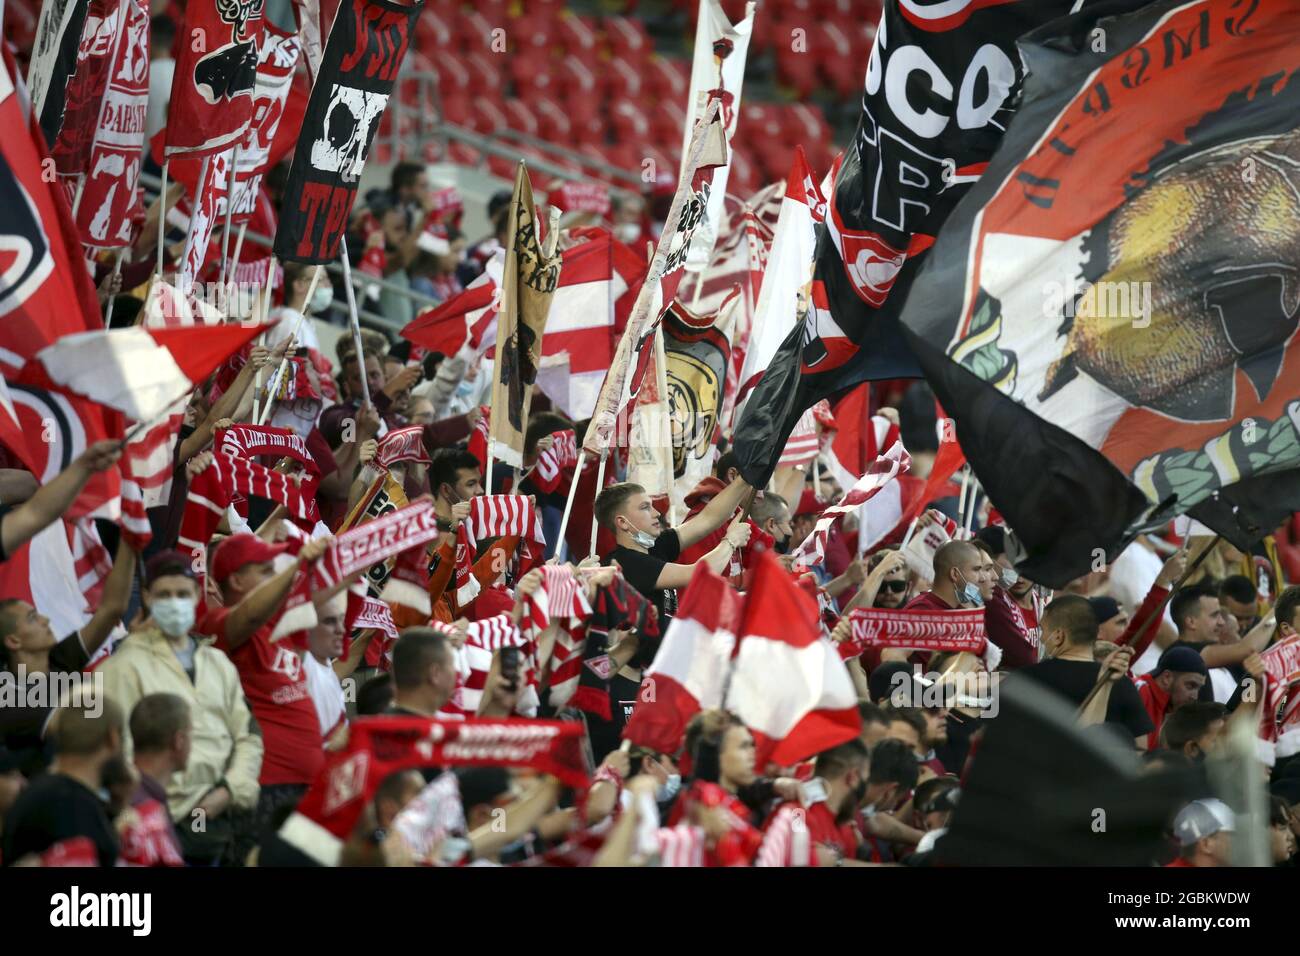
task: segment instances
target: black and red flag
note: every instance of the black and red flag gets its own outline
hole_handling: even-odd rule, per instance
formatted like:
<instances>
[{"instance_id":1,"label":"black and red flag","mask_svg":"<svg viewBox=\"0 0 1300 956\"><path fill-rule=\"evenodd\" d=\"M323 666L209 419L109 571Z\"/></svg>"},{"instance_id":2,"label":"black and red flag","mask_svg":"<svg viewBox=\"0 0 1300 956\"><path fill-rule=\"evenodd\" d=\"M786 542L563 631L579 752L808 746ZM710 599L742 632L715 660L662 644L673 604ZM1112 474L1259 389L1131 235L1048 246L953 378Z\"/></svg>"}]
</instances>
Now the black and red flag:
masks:
<instances>
[{"instance_id":1,"label":"black and red flag","mask_svg":"<svg viewBox=\"0 0 1300 956\"><path fill-rule=\"evenodd\" d=\"M885 4L866 73L863 112L854 142L833 172L834 186L824 224L819 226L814 279L804 321L785 339L737 424L735 446L746 481L763 488L802 412L818 401L866 380L917 377L921 374L897 321L914 280L945 219L985 169L1013 115L1024 72L1014 45L1018 36L1069 12L1076 0L890 0Z\"/></svg>"},{"instance_id":2,"label":"black and red flag","mask_svg":"<svg viewBox=\"0 0 1300 956\"><path fill-rule=\"evenodd\" d=\"M951 216L902 315L904 330L982 485L1025 549L1018 566L1031 579L1058 586L1117 554L1135 535L1185 512L1246 549L1300 507L1300 271L1300 14L1287 0L1246 4L1228 0L1164 0L1151 4L1115 3L1049 25L1023 38L1019 48L1029 71L1021 106L988 170Z\"/></svg>"},{"instance_id":3,"label":"black and red flag","mask_svg":"<svg viewBox=\"0 0 1300 956\"><path fill-rule=\"evenodd\" d=\"M336 259L370 147L392 90L424 2L408 5L385 0L352 0L341 5L331 28L318 75L310 97L282 202L273 252L281 259L320 264Z\"/></svg>"},{"instance_id":4,"label":"black and red flag","mask_svg":"<svg viewBox=\"0 0 1300 956\"><path fill-rule=\"evenodd\" d=\"M184 26L176 40L177 57L167 116L165 155L187 154L198 157L224 150L240 142L250 121L255 88L259 42L264 25L264 0L190 0L186 8Z\"/></svg>"}]
</instances>

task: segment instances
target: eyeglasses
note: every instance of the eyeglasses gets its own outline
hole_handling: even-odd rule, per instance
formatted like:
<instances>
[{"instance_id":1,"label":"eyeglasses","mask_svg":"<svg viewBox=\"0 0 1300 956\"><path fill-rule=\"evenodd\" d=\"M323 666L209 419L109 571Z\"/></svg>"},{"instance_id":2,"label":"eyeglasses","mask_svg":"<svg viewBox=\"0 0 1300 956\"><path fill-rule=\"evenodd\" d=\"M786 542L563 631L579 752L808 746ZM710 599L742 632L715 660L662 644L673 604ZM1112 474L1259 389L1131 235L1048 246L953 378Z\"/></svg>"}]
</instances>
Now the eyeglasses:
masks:
<instances>
[{"instance_id":1,"label":"eyeglasses","mask_svg":"<svg viewBox=\"0 0 1300 956\"><path fill-rule=\"evenodd\" d=\"M909 582L905 580L888 580L881 583L881 589L895 593L904 593L909 586Z\"/></svg>"}]
</instances>

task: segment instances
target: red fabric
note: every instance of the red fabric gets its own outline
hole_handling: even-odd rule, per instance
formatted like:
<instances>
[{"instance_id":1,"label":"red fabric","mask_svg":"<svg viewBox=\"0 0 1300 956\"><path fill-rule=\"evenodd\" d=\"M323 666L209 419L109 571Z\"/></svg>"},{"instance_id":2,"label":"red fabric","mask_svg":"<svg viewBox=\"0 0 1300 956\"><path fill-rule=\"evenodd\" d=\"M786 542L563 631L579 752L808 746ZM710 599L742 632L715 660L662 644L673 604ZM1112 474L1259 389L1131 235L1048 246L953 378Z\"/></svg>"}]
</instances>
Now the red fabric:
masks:
<instances>
[{"instance_id":1,"label":"red fabric","mask_svg":"<svg viewBox=\"0 0 1300 956\"><path fill-rule=\"evenodd\" d=\"M1153 731L1147 736L1146 749L1156 749L1159 745L1159 733L1169 709L1170 695L1157 684L1152 676L1145 675L1135 679L1137 689L1154 727Z\"/></svg>"},{"instance_id":2,"label":"red fabric","mask_svg":"<svg viewBox=\"0 0 1300 956\"><path fill-rule=\"evenodd\" d=\"M325 765L318 717L309 690L299 654L286 643L271 644L270 637L276 620L270 621L237 648L231 649L225 637L226 623L232 608L221 607L208 610L198 625L198 632L216 637L216 647L225 652L238 671L245 696L263 737L264 753L259 783L263 785L312 783Z\"/></svg>"},{"instance_id":3,"label":"red fabric","mask_svg":"<svg viewBox=\"0 0 1300 956\"><path fill-rule=\"evenodd\" d=\"M1126 629L1117 642L1120 646L1132 645L1133 651L1132 661L1136 662L1144 653L1158 632L1164 614L1157 612L1169 593L1168 589L1153 584L1136 613L1132 616Z\"/></svg>"},{"instance_id":4,"label":"red fabric","mask_svg":"<svg viewBox=\"0 0 1300 956\"><path fill-rule=\"evenodd\" d=\"M1036 627L1037 619L1033 609L1025 609L1016 604L1009 593L999 585L995 587L993 595L985 608L985 626L989 640L1002 650L1000 669L1011 670L1037 663L1039 656L1039 641Z\"/></svg>"}]
</instances>

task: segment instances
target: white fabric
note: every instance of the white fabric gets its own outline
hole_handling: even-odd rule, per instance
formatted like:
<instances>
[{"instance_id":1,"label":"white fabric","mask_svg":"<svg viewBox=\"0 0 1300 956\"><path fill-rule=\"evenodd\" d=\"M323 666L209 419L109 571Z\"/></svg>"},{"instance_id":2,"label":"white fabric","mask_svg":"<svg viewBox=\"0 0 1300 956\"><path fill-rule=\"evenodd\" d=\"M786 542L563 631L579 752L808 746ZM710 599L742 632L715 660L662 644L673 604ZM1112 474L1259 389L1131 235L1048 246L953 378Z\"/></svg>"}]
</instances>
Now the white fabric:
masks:
<instances>
[{"instance_id":1,"label":"white fabric","mask_svg":"<svg viewBox=\"0 0 1300 956\"><path fill-rule=\"evenodd\" d=\"M336 727L345 714L344 692L340 680L330 664L319 661L309 652L303 655L303 669L307 685L318 715L322 736L326 735Z\"/></svg>"},{"instance_id":2,"label":"white fabric","mask_svg":"<svg viewBox=\"0 0 1300 956\"><path fill-rule=\"evenodd\" d=\"M305 347L323 351L313 323L310 319L303 320L302 313L289 307L279 307L271 310L269 318L279 323L264 334L266 347L272 349L285 339L297 333L296 347Z\"/></svg>"}]
</instances>

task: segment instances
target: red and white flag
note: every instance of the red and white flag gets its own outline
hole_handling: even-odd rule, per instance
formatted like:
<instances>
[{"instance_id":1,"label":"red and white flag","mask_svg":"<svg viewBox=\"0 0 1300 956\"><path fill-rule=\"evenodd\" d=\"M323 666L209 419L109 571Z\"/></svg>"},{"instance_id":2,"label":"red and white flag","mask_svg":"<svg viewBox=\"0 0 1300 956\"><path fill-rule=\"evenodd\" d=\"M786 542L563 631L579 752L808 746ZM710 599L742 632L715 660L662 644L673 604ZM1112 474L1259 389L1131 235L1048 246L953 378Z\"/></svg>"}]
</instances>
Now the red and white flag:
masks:
<instances>
[{"instance_id":1,"label":"red and white flag","mask_svg":"<svg viewBox=\"0 0 1300 956\"><path fill-rule=\"evenodd\" d=\"M697 564L677 612L670 623L653 663L645 672L633 713L622 733L632 743L660 753L674 754L681 744L689 720L701 710L720 707L744 606L742 597L702 561ZM767 677L772 684L780 679L779 673Z\"/></svg>"},{"instance_id":2,"label":"red and white flag","mask_svg":"<svg viewBox=\"0 0 1300 956\"><path fill-rule=\"evenodd\" d=\"M825 556L825 545L835 521L856 510L863 505L910 468L910 456L900 442L896 442L888 451L874 462L852 488L847 491L838 502L825 510L816 523L812 532L794 554L795 562L807 565L821 564Z\"/></svg>"},{"instance_id":3,"label":"red and white flag","mask_svg":"<svg viewBox=\"0 0 1300 956\"><path fill-rule=\"evenodd\" d=\"M271 325L231 326L161 329L138 327L71 334L40 350L24 368L19 380L42 387L53 388L91 399L140 422L149 422L165 413L218 366Z\"/></svg>"},{"instance_id":4,"label":"red and white flag","mask_svg":"<svg viewBox=\"0 0 1300 956\"><path fill-rule=\"evenodd\" d=\"M5 218L5 251L0 260L0 372L11 378L34 353L65 335L103 327L95 288L81 255L77 232L62 188L45 175L47 155L40 145L39 129L32 117L8 47L4 46L0 82L0 158L0 196Z\"/></svg>"},{"instance_id":5,"label":"red and white flag","mask_svg":"<svg viewBox=\"0 0 1300 956\"><path fill-rule=\"evenodd\" d=\"M302 47L300 36L283 31L267 20L260 40L250 123L237 152L235 163L235 186L231 217L234 224L245 223L251 219L255 211L263 177L271 164L271 152L282 120ZM264 279L264 270L258 279Z\"/></svg>"},{"instance_id":6,"label":"red and white flag","mask_svg":"<svg viewBox=\"0 0 1300 956\"><path fill-rule=\"evenodd\" d=\"M816 224L824 218L825 204L801 146L797 146L767 261L768 265L757 303L739 384L737 407L742 407L745 398L772 363L781 344L799 321L798 311L800 291L811 281L816 241Z\"/></svg>"},{"instance_id":7,"label":"red and white flag","mask_svg":"<svg viewBox=\"0 0 1300 956\"><path fill-rule=\"evenodd\" d=\"M752 34L757 4L752 0L746 4L744 17L733 26L719 0L700 0L693 56L691 80L685 117L682 151L684 172L695 124L706 113L707 105L713 98L721 102L721 123L729 150L739 120L742 88L748 49ZM708 265L721 228L730 166L729 162L712 168L710 190L698 240L692 243L685 268L693 272L701 271Z\"/></svg>"},{"instance_id":8,"label":"red and white flag","mask_svg":"<svg viewBox=\"0 0 1300 956\"><path fill-rule=\"evenodd\" d=\"M626 322L646 270L644 259L627 246L613 239L607 230L592 228L572 231L569 238L582 240L562 251L560 281L553 298L543 342L543 361L567 355L570 373L564 391L560 394L543 374L537 383L564 412L577 421L590 416L605 373L612 364L619 328ZM480 361L496 343L496 312L500 305L501 255L488 261L487 270L459 295L420 315L401 332L404 337L423 348L450 356L463 353L472 361Z\"/></svg>"},{"instance_id":9,"label":"red and white flag","mask_svg":"<svg viewBox=\"0 0 1300 956\"><path fill-rule=\"evenodd\" d=\"M189 289L200 276L209 255L212 237L216 224L224 215L227 202L231 169L235 152L233 148L208 155L203 164L190 212L190 220L178 273L178 287L183 290Z\"/></svg>"},{"instance_id":10,"label":"red and white flag","mask_svg":"<svg viewBox=\"0 0 1300 956\"><path fill-rule=\"evenodd\" d=\"M685 271L685 264L710 197L713 168L727 161L725 143L717 143L716 131L710 129L718 120L721 101L714 98L694 129L681 176L651 264L598 395L584 439L584 449L595 458L622 442L612 441L618 421L631 411L655 351L654 345L662 315L675 298Z\"/></svg>"},{"instance_id":11,"label":"red and white flag","mask_svg":"<svg viewBox=\"0 0 1300 956\"><path fill-rule=\"evenodd\" d=\"M149 83L149 53L150 9L145 0L119 0L117 28L109 61L109 72L91 145L75 220L83 243L96 248L123 248L133 241L131 213L137 198L137 188L144 151L144 135Z\"/></svg>"},{"instance_id":12,"label":"red and white flag","mask_svg":"<svg viewBox=\"0 0 1300 956\"><path fill-rule=\"evenodd\" d=\"M861 728L855 689L845 665L834 645L822 636L818 603L800 588L768 550L761 554L746 602L725 706L742 720L754 736L759 773L771 763L787 767L857 736Z\"/></svg>"},{"instance_id":13,"label":"red and white flag","mask_svg":"<svg viewBox=\"0 0 1300 956\"><path fill-rule=\"evenodd\" d=\"M470 500L470 514L458 525L455 557L457 598L460 607L465 607L476 598L480 588L477 580L471 572L478 541L503 536L517 536L521 538L520 546L528 552L530 558L539 560L544 551L545 541L540 516L531 498L521 495L481 495Z\"/></svg>"},{"instance_id":14,"label":"red and white flag","mask_svg":"<svg viewBox=\"0 0 1300 956\"><path fill-rule=\"evenodd\" d=\"M463 644L454 654L457 671L457 687L452 696L437 715L441 719L467 719L476 715L489 674L495 652L504 647L526 648L529 643L507 613L468 623ZM431 627L444 633L454 633L455 627L435 620ZM526 668L519 679L529 682L531 668Z\"/></svg>"}]
</instances>

